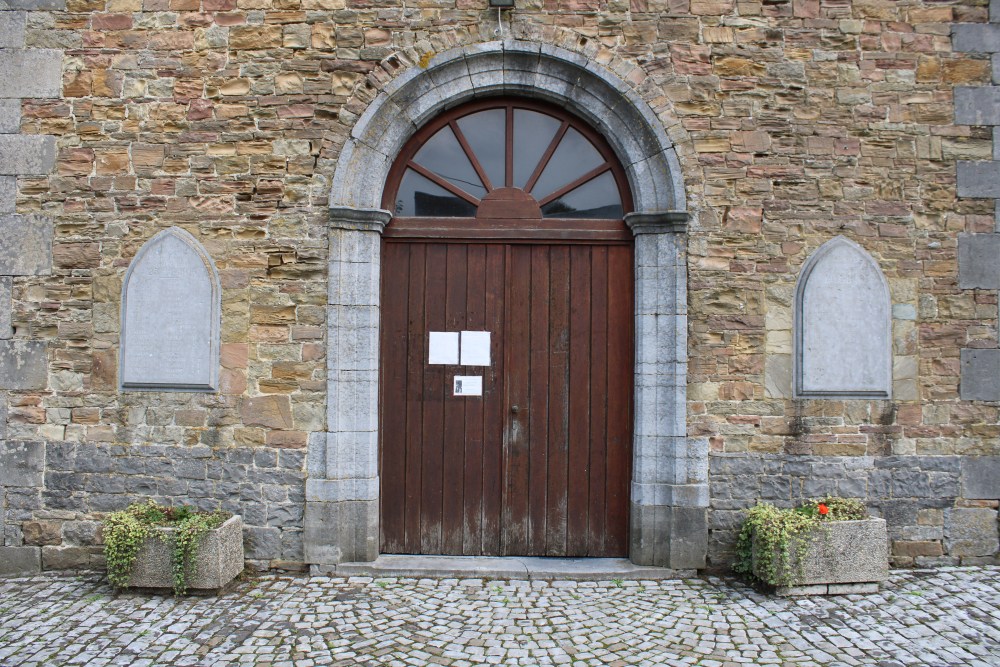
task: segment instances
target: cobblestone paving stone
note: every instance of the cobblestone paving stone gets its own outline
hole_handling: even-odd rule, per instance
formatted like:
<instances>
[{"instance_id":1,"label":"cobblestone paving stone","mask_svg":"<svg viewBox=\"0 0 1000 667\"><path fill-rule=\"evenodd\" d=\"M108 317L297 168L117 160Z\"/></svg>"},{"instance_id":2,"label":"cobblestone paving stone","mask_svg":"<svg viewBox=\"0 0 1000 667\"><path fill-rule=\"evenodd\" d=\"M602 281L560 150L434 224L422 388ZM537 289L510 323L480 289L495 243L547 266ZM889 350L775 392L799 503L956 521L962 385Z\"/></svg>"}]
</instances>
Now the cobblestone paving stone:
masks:
<instances>
[{"instance_id":1,"label":"cobblestone paving stone","mask_svg":"<svg viewBox=\"0 0 1000 667\"><path fill-rule=\"evenodd\" d=\"M315 665L527 665L616 666L695 665L718 667L745 665L786 665L835 667L845 665L994 667L1000 664L1000 566L895 572L879 594L787 599L764 596L733 580L712 577L679 581L520 581L341 578L267 575L244 583L221 598L178 598L162 595L114 594L100 574L48 574L27 578L0 579L0 666L70 665L311 667Z\"/></svg>"}]
</instances>

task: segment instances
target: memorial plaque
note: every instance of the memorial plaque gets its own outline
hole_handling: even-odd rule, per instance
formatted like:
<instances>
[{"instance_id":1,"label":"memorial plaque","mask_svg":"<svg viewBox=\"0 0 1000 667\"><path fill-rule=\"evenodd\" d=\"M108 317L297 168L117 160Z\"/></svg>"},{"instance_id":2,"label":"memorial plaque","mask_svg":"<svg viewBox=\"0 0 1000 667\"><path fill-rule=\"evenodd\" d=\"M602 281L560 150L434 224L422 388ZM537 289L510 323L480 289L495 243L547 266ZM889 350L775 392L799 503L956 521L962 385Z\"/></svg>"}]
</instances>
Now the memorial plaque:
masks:
<instances>
[{"instance_id":1,"label":"memorial plaque","mask_svg":"<svg viewBox=\"0 0 1000 667\"><path fill-rule=\"evenodd\" d=\"M219 359L220 291L218 276L211 259L195 238L181 229L171 228L155 236L142 247L129 267L123 287L121 349L121 385L123 389L170 391L211 391L217 388Z\"/></svg>"},{"instance_id":2,"label":"memorial plaque","mask_svg":"<svg viewBox=\"0 0 1000 667\"><path fill-rule=\"evenodd\" d=\"M821 247L807 263L799 288L797 314L799 358L797 386L799 396L889 397L891 391L891 352L890 299L887 285L877 264L863 249L846 239L837 238Z\"/></svg>"}]
</instances>

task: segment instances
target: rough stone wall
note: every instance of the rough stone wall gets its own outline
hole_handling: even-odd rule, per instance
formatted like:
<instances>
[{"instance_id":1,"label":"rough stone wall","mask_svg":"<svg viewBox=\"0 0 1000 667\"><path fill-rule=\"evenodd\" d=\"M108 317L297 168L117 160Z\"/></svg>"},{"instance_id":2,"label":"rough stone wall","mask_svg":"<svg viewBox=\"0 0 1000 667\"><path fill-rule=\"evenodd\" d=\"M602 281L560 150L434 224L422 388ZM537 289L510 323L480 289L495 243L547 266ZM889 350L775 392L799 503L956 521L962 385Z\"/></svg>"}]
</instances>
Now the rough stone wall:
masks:
<instances>
[{"instance_id":1,"label":"rough stone wall","mask_svg":"<svg viewBox=\"0 0 1000 667\"><path fill-rule=\"evenodd\" d=\"M143 448L158 447L183 464L205 451L224 464L230 452L303 448L324 426L327 227L326 198L339 148L377 90L405 67L417 67L448 47L494 39L495 15L482 0L426 0L415 6L389 0L69 0L1 14L24 52L61 53L62 90L31 92L31 68L0 63L5 90L23 91L19 105L3 101L0 140L53 146L52 168L28 168L24 151L2 151L16 180L0 174L0 202L13 201L18 222L53 245L38 269L1 241L0 316L9 309L14 340L0 348L0 368L33 368L0 386L10 442L46 443L46 453L76 447L107 447L124 461L144 461ZM506 35L574 49L613 70L649 102L676 143L693 215L689 229L689 434L709 441L712 451L778 468L751 474L754 488L798 461L872 462L864 497L887 498L871 481L883 456L903 457L918 472L954 474L933 464L1000 453L999 401L959 400L961 350L997 348L997 292L959 286L959 235L995 232L994 194L956 191L956 163L993 160L992 128L955 119L955 90L991 84L994 71L987 50L958 49L951 32L956 24L987 25L988 0L631 0L521 0L505 21ZM223 288L222 389L217 395L117 391L120 279L141 243L172 224L185 228L202 242L218 266ZM792 296L799 269L815 248L839 233L860 244L878 261L892 293L894 381L891 401L794 400L791 391ZM720 484L712 526L715 557L725 554L734 503L752 500L725 496L723 469L715 458ZM7 547L22 547L25 519L5 501ZM957 493L913 501L929 511L965 510ZM87 502L86 471L50 468L83 484L81 502ZM31 519L41 522L53 496L45 489ZM892 529L899 543L936 541L905 537L908 517ZM998 494L978 501L995 515ZM942 553L961 558L942 536ZM804 484L784 500L811 493ZM36 360L26 366L5 351ZM188 486L180 499L199 499Z\"/></svg>"}]
</instances>

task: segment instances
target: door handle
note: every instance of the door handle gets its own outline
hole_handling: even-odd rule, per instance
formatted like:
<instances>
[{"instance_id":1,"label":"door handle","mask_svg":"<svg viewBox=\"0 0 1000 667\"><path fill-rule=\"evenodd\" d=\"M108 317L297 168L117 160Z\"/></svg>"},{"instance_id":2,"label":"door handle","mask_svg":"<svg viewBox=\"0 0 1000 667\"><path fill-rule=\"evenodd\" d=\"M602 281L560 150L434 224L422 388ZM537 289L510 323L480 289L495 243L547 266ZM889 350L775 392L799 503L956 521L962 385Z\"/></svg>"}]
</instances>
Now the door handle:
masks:
<instances>
[{"instance_id":1,"label":"door handle","mask_svg":"<svg viewBox=\"0 0 1000 667\"><path fill-rule=\"evenodd\" d=\"M518 414L520 409L518 405L513 405L511 408L511 413L514 414Z\"/></svg>"}]
</instances>

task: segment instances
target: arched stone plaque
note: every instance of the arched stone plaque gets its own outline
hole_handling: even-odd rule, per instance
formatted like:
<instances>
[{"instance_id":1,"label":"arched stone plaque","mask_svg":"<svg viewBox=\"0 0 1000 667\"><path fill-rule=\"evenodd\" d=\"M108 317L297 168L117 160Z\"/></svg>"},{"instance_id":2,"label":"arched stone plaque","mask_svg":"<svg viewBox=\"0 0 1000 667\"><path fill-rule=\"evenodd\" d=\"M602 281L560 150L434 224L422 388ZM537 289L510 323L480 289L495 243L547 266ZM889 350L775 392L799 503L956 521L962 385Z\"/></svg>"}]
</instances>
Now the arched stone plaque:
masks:
<instances>
[{"instance_id":1,"label":"arched stone plaque","mask_svg":"<svg viewBox=\"0 0 1000 667\"><path fill-rule=\"evenodd\" d=\"M892 376L890 295L886 281L875 260L860 246L841 236L822 245L807 261L798 280L795 314L796 372L796 395L802 397L887 398L891 395Z\"/></svg>"},{"instance_id":2,"label":"arched stone plaque","mask_svg":"<svg viewBox=\"0 0 1000 667\"><path fill-rule=\"evenodd\" d=\"M214 391L218 385L221 296L219 278L213 262L201 244L188 232L175 227L159 233L143 245L130 265L125 277L122 295L122 315L120 380L122 389L166 391Z\"/></svg>"}]
</instances>

